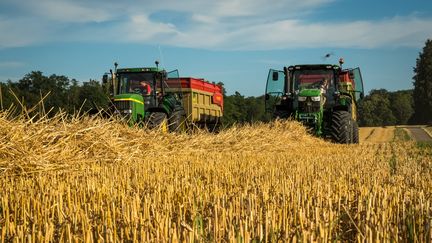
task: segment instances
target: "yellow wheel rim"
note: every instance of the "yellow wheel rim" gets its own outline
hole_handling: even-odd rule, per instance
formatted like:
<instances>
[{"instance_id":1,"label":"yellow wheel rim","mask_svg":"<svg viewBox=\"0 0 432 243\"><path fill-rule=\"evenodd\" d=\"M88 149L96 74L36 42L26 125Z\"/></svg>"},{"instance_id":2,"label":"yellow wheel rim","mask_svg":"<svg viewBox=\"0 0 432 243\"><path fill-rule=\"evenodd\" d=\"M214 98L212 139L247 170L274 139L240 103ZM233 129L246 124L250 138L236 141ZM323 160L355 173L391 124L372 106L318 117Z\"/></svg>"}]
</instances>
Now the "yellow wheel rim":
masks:
<instances>
[{"instance_id":1,"label":"yellow wheel rim","mask_svg":"<svg viewBox=\"0 0 432 243\"><path fill-rule=\"evenodd\" d=\"M168 133L168 123L167 119L164 119L160 126L160 130L164 133Z\"/></svg>"}]
</instances>

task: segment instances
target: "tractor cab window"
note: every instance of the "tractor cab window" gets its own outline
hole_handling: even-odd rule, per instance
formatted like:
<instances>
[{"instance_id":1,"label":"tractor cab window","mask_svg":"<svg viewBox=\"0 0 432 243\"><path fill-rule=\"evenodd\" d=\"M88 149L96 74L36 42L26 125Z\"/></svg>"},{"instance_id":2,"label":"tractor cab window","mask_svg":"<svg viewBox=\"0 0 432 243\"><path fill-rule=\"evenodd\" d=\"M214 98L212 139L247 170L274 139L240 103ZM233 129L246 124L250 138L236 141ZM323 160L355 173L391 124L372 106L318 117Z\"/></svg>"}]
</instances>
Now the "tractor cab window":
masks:
<instances>
[{"instance_id":1,"label":"tractor cab window","mask_svg":"<svg viewBox=\"0 0 432 243\"><path fill-rule=\"evenodd\" d=\"M354 88L356 92L355 95L357 103L363 97L364 93L363 82L360 70L359 68L355 68L355 69L350 70L350 79L351 77L354 81Z\"/></svg>"},{"instance_id":2,"label":"tractor cab window","mask_svg":"<svg viewBox=\"0 0 432 243\"><path fill-rule=\"evenodd\" d=\"M334 87L334 75L332 70L298 70L294 72L293 76L294 90L311 89L322 89L326 90Z\"/></svg>"},{"instance_id":3,"label":"tractor cab window","mask_svg":"<svg viewBox=\"0 0 432 243\"><path fill-rule=\"evenodd\" d=\"M152 73L119 73L118 76L120 85L120 89L121 93L134 93L141 94L146 96L151 95L152 91L154 88L154 74Z\"/></svg>"},{"instance_id":4,"label":"tractor cab window","mask_svg":"<svg viewBox=\"0 0 432 243\"><path fill-rule=\"evenodd\" d=\"M150 95L152 90L152 87L151 82L143 80L130 80L129 83L129 93L138 93L144 95Z\"/></svg>"},{"instance_id":5,"label":"tractor cab window","mask_svg":"<svg viewBox=\"0 0 432 243\"><path fill-rule=\"evenodd\" d=\"M156 93L157 97L162 97L164 91L165 92L166 92L168 87L169 87L166 81L167 80L161 80L159 77L156 81L156 87L155 85Z\"/></svg>"}]
</instances>

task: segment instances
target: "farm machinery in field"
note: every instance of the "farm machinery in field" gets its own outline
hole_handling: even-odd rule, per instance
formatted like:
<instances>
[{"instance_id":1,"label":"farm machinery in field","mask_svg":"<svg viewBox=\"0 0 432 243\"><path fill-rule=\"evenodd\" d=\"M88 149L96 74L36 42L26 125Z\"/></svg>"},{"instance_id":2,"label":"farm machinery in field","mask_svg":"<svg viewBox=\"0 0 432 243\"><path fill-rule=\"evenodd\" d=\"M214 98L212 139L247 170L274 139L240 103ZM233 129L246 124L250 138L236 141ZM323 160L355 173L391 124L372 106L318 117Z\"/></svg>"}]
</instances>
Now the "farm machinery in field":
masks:
<instances>
[{"instance_id":1,"label":"farm machinery in field","mask_svg":"<svg viewBox=\"0 0 432 243\"><path fill-rule=\"evenodd\" d=\"M281 71L270 69L267 81L265 98L266 100L266 110L272 112L274 118L286 119L291 118L299 121L312 130L315 135L330 139L337 143L359 143L359 134L357 120L357 105L364 95L363 83L360 70L359 68L349 69L342 69L343 59L340 58L339 65L323 64L295 65L286 67Z\"/></svg>"},{"instance_id":2,"label":"farm machinery in field","mask_svg":"<svg viewBox=\"0 0 432 243\"><path fill-rule=\"evenodd\" d=\"M163 69L159 68L159 63L155 61L156 67L122 68L117 68L117 63L115 63L115 69L104 75L102 80L104 85L109 91L111 102L109 113L118 115L124 118L131 126L136 124L141 125L145 125L150 128L160 128L164 131L175 131L182 130L188 125L193 124L214 129L220 124L220 120L222 116L223 104L222 87L218 85L210 83L202 79L180 77L177 70L168 72Z\"/></svg>"}]
</instances>

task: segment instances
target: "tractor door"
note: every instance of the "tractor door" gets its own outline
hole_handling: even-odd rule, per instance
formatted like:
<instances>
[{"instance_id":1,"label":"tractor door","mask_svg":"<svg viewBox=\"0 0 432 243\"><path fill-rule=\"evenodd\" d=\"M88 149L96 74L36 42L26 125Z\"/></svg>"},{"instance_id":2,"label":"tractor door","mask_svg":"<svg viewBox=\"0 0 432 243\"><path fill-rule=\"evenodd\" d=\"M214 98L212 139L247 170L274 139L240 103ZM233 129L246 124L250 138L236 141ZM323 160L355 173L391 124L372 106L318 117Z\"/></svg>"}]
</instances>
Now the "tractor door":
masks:
<instances>
[{"instance_id":1,"label":"tractor door","mask_svg":"<svg viewBox=\"0 0 432 243\"><path fill-rule=\"evenodd\" d=\"M278 70L270 69L269 72L266 86L265 99L265 106L266 112L268 112L273 113L276 105L280 103L282 95L284 95L284 91L285 81L284 72Z\"/></svg>"},{"instance_id":2,"label":"tractor door","mask_svg":"<svg viewBox=\"0 0 432 243\"><path fill-rule=\"evenodd\" d=\"M164 79L164 87L169 89L168 90L168 92L173 92L173 90L168 88L176 88L180 85L179 73L177 69L169 72L167 72L167 76L165 81Z\"/></svg>"},{"instance_id":3,"label":"tractor door","mask_svg":"<svg viewBox=\"0 0 432 243\"><path fill-rule=\"evenodd\" d=\"M181 79L180 79L178 70L174 70L167 73L167 78L164 83L164 86L166 94L165 105L172 111L184 109L182 107L183 102L182 101L182 96L183 98Z\"/></svg>"},{"instance_id":4,"label":"tractor door","mask_svg":"<svg viewBox=\"0 0 432 243\"><path fill-rule=\"evenodd\" d=\"M178 70L174 70L167 73L167 78L165 82L165 89L167 93L170 93L180 97L182 96L182 92L181 79L180 79Z\"/></svg>"},{"instance_id":5,"label":"tractor door","mask_svg":"<svg viewBox=\"0 0 432 243\"><path fill-rule=\"evenodd\" d=\"M350 78L354 80L354 84L355 96L356 102L358 102L362 99L364 95L364 91L363 82L360 70L359 68L355 68L351 70L350 71Z\"/></svg>"},{"instance_id":6,"label":"tractor door","mask_svg":"<svg viewBox=\"0 0 432 243\"><path fill-rule=\"evenodd\" d=\"M176 89L181 88L179 74L178 69L171 71L167 73L167 79L165 83L165 87L168 88L167 92L174 92Z\"/></svg>"},{"instance_id":7,"label":"tractor door","mask_svg":"<svg viewBox=\"0 0 432 243\"><path fill-rule=\"evenodd\" d=\"M167 78L170 79L179 79L179 73L177 69L172 71L171 71L167 73Z\"/></svg>"}]
</instances>

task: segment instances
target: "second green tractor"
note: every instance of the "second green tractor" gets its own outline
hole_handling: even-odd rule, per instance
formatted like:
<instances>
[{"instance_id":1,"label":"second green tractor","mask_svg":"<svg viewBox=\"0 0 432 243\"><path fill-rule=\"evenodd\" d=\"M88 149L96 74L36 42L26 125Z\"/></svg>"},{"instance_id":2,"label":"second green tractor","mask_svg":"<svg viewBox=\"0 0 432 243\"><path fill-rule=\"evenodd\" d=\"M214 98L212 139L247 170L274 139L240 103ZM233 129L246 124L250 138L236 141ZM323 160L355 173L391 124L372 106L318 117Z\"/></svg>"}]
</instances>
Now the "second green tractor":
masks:
<instances>
[{"instance_id":1,"label":"second green tractor","mask_svg":"<svg viewBox=\"0 0 432 243\"><path fill-rule=\"evenodd\" d=\"M347 69L342 69L343 60L341 59L338 65L322 64L295 65L286 67L281 71L271 69L268 76L266 88L266 109L272 113L274 118L279 118L284 119L291 118L301 122L312 130L315 135L330 139L335 142L344 144L359 143L359 132L357 120L357 111L358 103L364 96L363 82L360 70L359 68Z\"/></svg>"}]
</instances>

